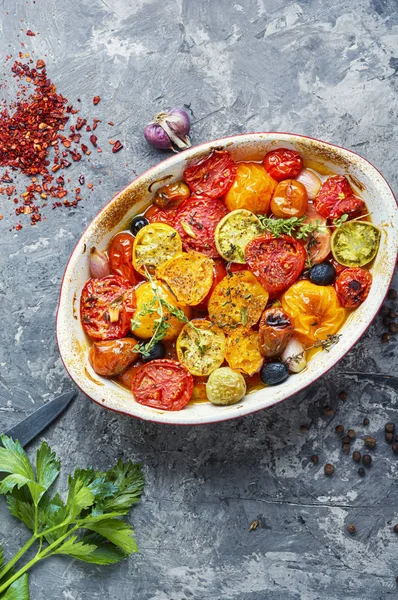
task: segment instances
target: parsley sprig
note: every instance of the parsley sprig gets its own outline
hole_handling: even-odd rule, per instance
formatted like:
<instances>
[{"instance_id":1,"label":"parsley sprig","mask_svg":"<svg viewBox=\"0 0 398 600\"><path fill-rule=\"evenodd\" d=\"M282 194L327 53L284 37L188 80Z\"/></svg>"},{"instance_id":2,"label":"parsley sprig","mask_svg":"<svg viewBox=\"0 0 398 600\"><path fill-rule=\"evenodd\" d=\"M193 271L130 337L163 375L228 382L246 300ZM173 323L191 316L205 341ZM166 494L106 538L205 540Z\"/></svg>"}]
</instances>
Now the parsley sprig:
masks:
<instances>
[{"instance_id":1,"label":"parsley sprig","mask_svg":"<svg viewBox=\"0 0 398 600\"><path fill-rule=\"evenodd\" d=\"M110 471L100 472L91 468L75 470L68 480L68 494L65 502L58 493L51 495L50 489L60 473L60 460L47 444L43 443L37 451L36 460L36 469L34 469L20 443L4 435L0 439L3 445L0 449L0 473L5 475L0 483L0 494L5 495L10 513L32 531L32 536L6 565L0 545L0 596L2 600L29 600L28 571L37 563L54 555L66 555L85 562L100 565L116 563L138 550L131 527L123 518L127 515L132 505L138 502L144 488L144 480L140 464L119 461ZM38 547L36 554L15 573L14 567L35 543Z\"/></svg>"}]
</instances>

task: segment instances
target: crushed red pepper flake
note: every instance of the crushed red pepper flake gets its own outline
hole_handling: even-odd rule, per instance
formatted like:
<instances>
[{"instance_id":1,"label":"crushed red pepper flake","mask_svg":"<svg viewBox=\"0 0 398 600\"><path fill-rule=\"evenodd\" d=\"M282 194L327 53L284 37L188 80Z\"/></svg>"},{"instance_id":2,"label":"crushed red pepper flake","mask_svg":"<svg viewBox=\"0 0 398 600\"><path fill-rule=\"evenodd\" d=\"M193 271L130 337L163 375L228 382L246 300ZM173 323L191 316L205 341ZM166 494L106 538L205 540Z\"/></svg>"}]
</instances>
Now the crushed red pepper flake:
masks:
<instances>
[{"instance_id":1,"label":"crushed red pepper flake","mask_svg":"<svg viewBox=\"0 0 398 600\"><path fill-rule=\"evenodd\" d=\"M29 29L29 30L26 31L26 35L32 37L36 36L36 34L34 32Z\"/></svg>"},{"instance_id":2,"label":"crushed red pepper flake","mask_svg":"<svg viewBox=\"0 0 398 600\"><path fill-rule=\"evenodd\" d=\"M114 144L112 148L112 152L115 153L119 151L124 147L118 139Z\"/></svg>"},{"instance_id":3,"label":"crushed red pepper flake","mask_svg":"<svg viewBox=\"0 0 398 600\"><path fill-rule=\"evenodd\" d=\"M100 102L101 99L100 96L95 96L93 99L93 104L96 105Z\"/></svg>"}]
</instances>

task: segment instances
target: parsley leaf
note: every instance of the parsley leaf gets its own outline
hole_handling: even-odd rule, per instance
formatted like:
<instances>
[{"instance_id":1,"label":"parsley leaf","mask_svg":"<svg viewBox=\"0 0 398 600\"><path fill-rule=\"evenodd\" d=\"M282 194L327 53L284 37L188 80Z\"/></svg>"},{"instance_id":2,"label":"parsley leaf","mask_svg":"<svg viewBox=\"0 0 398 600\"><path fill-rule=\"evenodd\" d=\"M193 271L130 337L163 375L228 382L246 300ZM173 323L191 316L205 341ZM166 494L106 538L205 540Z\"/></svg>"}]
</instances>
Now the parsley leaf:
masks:
<instances>
[{"instance_id":1,"label":"parsley leaf","mask_svg":"<svg viewBox=\"0 0 398 600\"><path fill-rule=\"evenodd\" d=\"M8 588L5 594L1 596L1 600L30 600L28 580L28 576L29 575L25 574L20 577L14 582Z\"/></svg>"}]
</instances>

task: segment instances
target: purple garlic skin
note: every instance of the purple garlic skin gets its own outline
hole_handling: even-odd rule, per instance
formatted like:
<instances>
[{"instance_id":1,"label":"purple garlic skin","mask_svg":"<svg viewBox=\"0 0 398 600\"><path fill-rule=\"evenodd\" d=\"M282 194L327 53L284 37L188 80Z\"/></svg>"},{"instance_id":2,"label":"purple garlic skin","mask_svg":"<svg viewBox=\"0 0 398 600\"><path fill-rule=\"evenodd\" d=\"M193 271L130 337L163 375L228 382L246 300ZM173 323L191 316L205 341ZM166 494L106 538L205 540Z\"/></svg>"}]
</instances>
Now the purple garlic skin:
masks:
<instances>
[{"instance_id":1,"label":"purple garlic skin","mask_svg":"<svg viewBox=\"0 0 398 600\"><path fill-rule=\"evenodd\" d=\"M96 247L92 247L90 250L90 260L89 264L90 276L93 278L100 278L105 277L110 274L110 267L108 258L106 254L102 252L98 251Z\"/></svg>"},{"instance_id":2,"label":"purple garlic skin","mask_svg":"<svg viewBox=\"0 0 398 600\"><path fill-rule=\"evenodd\" d=\"M167 111L159 113L155 116L152 122L144 128L144 137L151 145L158 149L162 149L166 150L170 149L176 152L187 148L191 146L190 139L188 135L190 128L190 120L188 114L182 109L174 108Z\"/></svg>"}]
</instances>

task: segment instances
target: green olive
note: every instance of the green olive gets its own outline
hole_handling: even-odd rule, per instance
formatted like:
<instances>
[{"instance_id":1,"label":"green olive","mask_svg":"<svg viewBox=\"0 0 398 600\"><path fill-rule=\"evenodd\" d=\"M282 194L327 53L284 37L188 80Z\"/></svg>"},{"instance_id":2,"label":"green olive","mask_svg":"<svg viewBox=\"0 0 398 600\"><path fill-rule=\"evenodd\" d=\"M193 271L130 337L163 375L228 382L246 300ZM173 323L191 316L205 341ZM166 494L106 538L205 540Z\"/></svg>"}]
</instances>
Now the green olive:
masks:
<instances>
[{"instance_id":1,"label":"green olive","mask_svg":"<svg viewBox=\"0 0 398 600\"><path fill-rule=\"evenodd\" d=\"M381 234L379 229L369 222L361 221L349 221L338 227L334 232L331 239L331 249L335 260L344 266L351 267L361 267L367 264L373 260L378 250Z\"/></svg>"},{"instance_id":2,"label":"green olive","mask_svg":"<svg viewBox=\"0 0 398 600\"><path fill-rule=\"evenodd\" d=\"M215 405L230 405L235 404L241 400L246 394L246 383L244 378L241 373L234 371L228 367L221 367L211 373L206 384L206 392L208 400Z\"/></svg>"}]
</instances>

